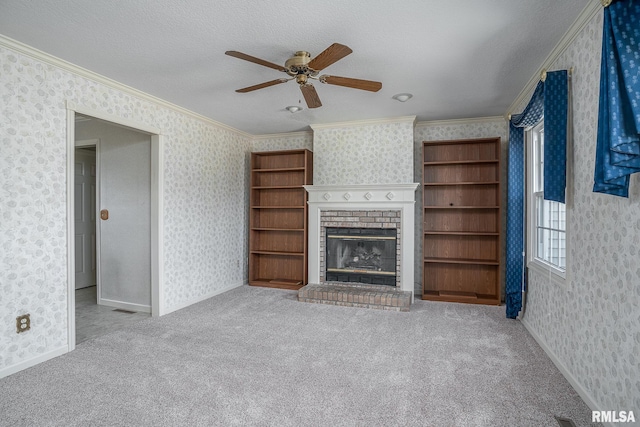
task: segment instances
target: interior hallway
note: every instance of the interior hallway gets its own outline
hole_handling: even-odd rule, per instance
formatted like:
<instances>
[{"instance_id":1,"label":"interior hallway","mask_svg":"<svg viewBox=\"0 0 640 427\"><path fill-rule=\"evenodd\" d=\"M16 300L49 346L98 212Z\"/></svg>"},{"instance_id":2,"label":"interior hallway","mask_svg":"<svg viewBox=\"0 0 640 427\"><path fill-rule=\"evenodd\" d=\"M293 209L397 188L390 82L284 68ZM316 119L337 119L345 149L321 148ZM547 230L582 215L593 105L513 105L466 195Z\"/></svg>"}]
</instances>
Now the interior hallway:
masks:
<instances>
[{"instance_id":1,"label":"interior hallway","mask_svg":"<svg viewBox=\"0 0 640 427\"><path fill-rule=\"evenodd\" d=\"M96 286L92 286L76 290L76 344L119 330L122 330L135 323L150 316L150 313L131 312L114 309L113 307L98 305L97 301Z\"/></svg>"}]
</instances>

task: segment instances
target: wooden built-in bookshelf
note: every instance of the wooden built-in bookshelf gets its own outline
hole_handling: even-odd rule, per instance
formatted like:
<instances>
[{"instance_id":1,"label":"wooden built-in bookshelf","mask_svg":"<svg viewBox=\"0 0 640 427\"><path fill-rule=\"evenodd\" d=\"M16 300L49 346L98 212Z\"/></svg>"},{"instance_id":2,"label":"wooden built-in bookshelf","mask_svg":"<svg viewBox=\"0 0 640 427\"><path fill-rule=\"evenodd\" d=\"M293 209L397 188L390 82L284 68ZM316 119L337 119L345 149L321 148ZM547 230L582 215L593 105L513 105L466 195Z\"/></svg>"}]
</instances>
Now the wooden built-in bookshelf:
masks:
<instances>
[{"instance_id":1,"label":"wooden built-in bookshelf","mask_svg":"<svg viewBox=\"0 0 640 427\"><path fill-rule=\"evenodd\" d=\"M294 289L298 289L307 283L307 193L303 186L312 184L313 171L312 167L313 161L312 152L308 150L289 150L285 151L255 152L251 154L250 224L249 247L249 285Z\"/></svg>"},{"instance_id":2,"label":"wooden built-in bookshelf","mask_svg":"<svg viewBox=\"0 0 640 427\"><path fill-rule=\"evenodd\" d=\"M500 281L500 137L482 139L423 142L423 178L422 182L423 208L423 299L431 300L488 304L500 304Z\"/></svg>"}]
</instances>

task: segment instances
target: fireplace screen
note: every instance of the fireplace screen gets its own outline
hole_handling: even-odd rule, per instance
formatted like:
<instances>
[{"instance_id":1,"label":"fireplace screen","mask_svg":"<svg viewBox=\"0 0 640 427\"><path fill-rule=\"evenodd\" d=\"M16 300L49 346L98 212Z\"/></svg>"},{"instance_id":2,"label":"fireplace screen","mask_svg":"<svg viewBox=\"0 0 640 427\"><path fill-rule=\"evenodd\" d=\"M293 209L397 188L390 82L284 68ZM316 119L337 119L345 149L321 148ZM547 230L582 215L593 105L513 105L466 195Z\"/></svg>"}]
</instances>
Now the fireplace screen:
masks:
<instances>
[{"instance_id":1,"label":"fireplace screen","mask_svg":"<svg viewBox=\"0 0 640 427\"><path fill-rule=\"evenodd\" d=\"M350 282L396 286L396 242L397 232L395 228L384 229L362 228L326 228L326 281Z\"/></svg>"}]
</instances>

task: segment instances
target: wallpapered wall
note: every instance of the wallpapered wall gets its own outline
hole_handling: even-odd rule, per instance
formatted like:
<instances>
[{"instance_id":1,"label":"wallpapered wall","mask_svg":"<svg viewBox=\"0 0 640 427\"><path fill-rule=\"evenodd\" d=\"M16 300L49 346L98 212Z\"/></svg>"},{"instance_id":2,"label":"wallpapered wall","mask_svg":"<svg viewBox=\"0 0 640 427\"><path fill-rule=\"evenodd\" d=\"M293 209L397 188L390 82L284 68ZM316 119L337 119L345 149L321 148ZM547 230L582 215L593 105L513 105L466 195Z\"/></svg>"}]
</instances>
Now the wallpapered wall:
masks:
<instances>
[{"instance_id":1,"label":"wallpapered wall","mask_svg":"<svg viewBox=\"0 0 640 427\"><path fill-rule=\"evenodd\" d=\"M625 199L593 192L598 106L602 30L602 14L600 11L583 29L568 48L562 53L549 70L573 68L572 80L574 145L573 150L574 173L569 175L574 187L568 189L567 237L568 257L568 279L564 285L556 283L535 271L530 270L527 306L524 321L528 328L538 336L603 410L634 410L636 414L640 411L640 269L640 175L632 176L629 199ZM528 97L515 112L520 112L528 101Z\"/></svg>"},{"instance_id":2,"label":"wallpapered wall","mask_svg":"<svg viewBox=\"0 0 640 427\"><path fill-rule=\"evenodd\" d=\"M365 124L355 124L351 126L324 126L314 129L313 147L314 155L314 185L380 184L413 183L413 121L405 118L383 123Z\"/></svg>"},{"instance_id":3,"label":"wallpapered wall","mask_svg":"<svg viewBox=\"0 0 640 427\"><path fill-rule=\"evenodd\" d=\"M165 279L164 304L167 309L183 306L235 284L242 284L246 277L246 268L238 269L236 263L247 257L246 201L247 175L245 167L251 142L249 138L160 105L96 83L69 72L0 46L0 138L2 151L0 165L0 370L67 347L66 110L65 101L115 116L137 121L161 130L165 136L164 167L164 224L165 228L164 267ZM15 331L15 317L26 312L31 314L32 330L19 336Z\"/></svg>"},{"instance_id":4,"label":"wallpapered wall","mask_svg":"<svg viewBox=\"0 0 640 427\"><path fill-rule=\"evenodd\" d=\"M295 133L275 135L271 136L268 135L254 138L252 146L252 151L274 151L300 149L306 149L313 151L313 132L295 132Z\"/></svg>"}]
</instances>

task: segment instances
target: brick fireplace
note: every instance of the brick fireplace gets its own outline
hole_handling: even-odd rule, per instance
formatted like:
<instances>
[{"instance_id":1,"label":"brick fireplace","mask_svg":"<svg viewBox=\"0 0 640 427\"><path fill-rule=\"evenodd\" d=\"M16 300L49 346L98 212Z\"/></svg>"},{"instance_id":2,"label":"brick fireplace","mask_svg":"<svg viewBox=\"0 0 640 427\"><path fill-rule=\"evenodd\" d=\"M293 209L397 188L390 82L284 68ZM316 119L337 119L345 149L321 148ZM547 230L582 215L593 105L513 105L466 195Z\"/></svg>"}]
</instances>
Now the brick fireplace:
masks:
<instances>
[{"instance_id":1,"label":"brick fireplace","mask_svg":"<svg viewBox=\"0 0 640 427\"><path fill-rule=\"evenodd\" d=\"M401 210L321 210L320 215L320 240L319 244L320 258L320 282L333 281L389 285L390 283L385 279L384 275L390 275L392 269L394 274L392 285L396 287L400 286L400 260L401 226ZM327 258L328 254L327 249L328 242L326 238L331 238L331 231L336 231L336 234L349 234L353 232L369 234L352 240L361 246L361 242L373 242L373 248L382 247L382 245L375 245L384 240L376 240L381 233L386 232L380 239L393 239L393 253L388 255L395 257L391 268L387 267L379 273L372 268L359 270L357 266L350 270L346 268L338 269L346 272L342 274L332 272ZM349 260L358 258L362 254L352 253L344 255L349 255ZM389 230L393 234L388 234Z\"/></svg>"},{"instance_id":2,"label":"brick fireplace","mask_svg":"<svg viewBox=\"0 0 640 427\"><path fill-rule=\"evenodd\" d=\"M330 283L326 280L327 266L326 253L328 228L385 229L396 229L395 286L384 286L378 288L392 288L388 292L399 292L413 299L414 257L414 215L415 191L418 184L400 184L320 186L305 186L309 196L308 200L309 210L308 259L309 285L334 284L345 290L348 286L367 289L369 285L365 283ZM344 295L345 303L348 296ZM374 286L370 289L379 289Z\"/></svg>"}]
</instances>

